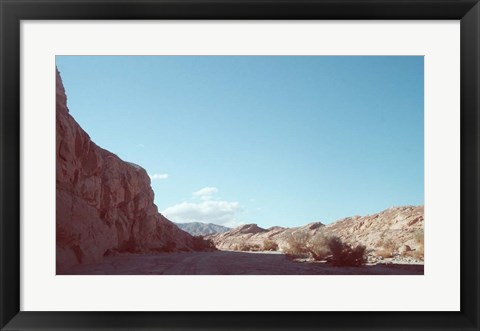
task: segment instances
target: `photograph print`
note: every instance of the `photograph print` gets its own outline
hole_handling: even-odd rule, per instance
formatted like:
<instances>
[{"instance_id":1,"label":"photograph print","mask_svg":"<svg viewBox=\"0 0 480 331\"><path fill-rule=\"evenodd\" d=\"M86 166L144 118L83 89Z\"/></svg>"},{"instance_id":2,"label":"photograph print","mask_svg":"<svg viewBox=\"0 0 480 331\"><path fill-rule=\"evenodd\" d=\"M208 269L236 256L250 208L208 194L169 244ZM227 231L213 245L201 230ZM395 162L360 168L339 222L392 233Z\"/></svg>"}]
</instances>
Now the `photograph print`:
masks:
<instances>
[{"instance_id":1,"label":"photograph print","mask_svg":"<svg viewBox=\"0 0 480 331\"><path fill-rule=\"evenodd\" d=\"M58 56L56 63L56 275L424 275L424 56Z\"/></svg>"}]
</instances>

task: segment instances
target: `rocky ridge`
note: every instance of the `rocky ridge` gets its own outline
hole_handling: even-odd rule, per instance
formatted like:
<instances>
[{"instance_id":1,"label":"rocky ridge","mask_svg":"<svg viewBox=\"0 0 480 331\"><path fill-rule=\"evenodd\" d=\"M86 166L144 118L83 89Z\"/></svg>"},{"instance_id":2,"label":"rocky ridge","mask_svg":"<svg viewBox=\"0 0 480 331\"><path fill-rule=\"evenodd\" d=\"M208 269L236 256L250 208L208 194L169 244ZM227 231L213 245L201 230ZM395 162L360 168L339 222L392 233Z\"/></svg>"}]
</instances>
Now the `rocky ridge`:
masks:
<instances>
[{"instance_id":1,"label":"rocky ridge","mask_svg":"<svg viewBox=\"0 0 480 331\"><path fill-rule=\"evenodd\" d=\"M77 264L98 262L103 256L117 252L188 251L193 249L193 237L180 229L159 213L153 201L154 193L150 186L150 179L145 170L138 165L124 161L114 154L97 146L69 113L65 91L58 69L56 75L56 260L57 274Z\"/></svg>"},{"instance_id":2,"label":"rocky ridge","mask_svg":"<svg viewBox=\"0 0 480 331\"><path fill-rule=\"evenodd\" d=\"M410 251L423 252L424 206L405 206L403 207L394 207L372 215L348 217L327 225L317 222L298 227L291 228L273 227L269 229L263 229L254 224L244 225L224 233L207 236L219 249L230 250L240 250L250 247L261 249L267 240L277 243L279 251L289 250L289 241L292 236L299 236L306 240L320 234L327 237L335 236L348 243L365 245L368 251L372 251L378 255L393 255Z\"/></svg>"}]
</instances>

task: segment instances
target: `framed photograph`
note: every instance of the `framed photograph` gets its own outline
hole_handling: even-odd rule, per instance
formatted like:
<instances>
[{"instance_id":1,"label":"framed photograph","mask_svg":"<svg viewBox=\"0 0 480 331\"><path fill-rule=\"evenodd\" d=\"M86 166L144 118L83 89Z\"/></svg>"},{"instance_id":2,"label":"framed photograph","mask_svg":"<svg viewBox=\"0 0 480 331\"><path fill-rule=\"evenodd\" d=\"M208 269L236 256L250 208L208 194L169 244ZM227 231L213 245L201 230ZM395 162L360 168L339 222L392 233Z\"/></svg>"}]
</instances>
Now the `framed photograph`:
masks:
<instances>
[{"instance_id":1,"label":"framed photograph","mask_svg":"<svg viewBox=\"0 0 480 331\"><path fill-rule=\"evenodd\" d=\"M430 0L426 1L222 1L21 1L1 0L1 106L0 189L1 241L0 324L2 330L78 329L193 330L219 329L259 330L265 329L310 330L410 329L479 330L479 230L478 205L480 6L477 1Z\"/></svg>"}]
</instances>

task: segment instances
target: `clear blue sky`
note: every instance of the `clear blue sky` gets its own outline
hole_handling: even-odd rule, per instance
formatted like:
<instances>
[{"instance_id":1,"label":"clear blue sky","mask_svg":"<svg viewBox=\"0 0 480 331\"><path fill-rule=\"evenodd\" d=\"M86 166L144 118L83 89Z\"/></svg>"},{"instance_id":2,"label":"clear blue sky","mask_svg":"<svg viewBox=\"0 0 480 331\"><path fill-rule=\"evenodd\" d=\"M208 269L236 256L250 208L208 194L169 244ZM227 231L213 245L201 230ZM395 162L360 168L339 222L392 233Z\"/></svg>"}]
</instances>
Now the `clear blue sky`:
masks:
<instances>
[{"instance_id":1,"label":"clear blue sky","mask_svg":"<svg viewBox=\"0 0 480 331\"><path fill-rule=\"evenodd\" d=\"M155 201L161 212L174 221L199 221L230 225L256 223L264 227L276 225L296 226L315 221L328 223L347 216L371 214L393 206L424 204L424 57L215 56L57 56L56 63L64 81L70 112L98 145L145 168L152 178Z\"/></svg>"}]
</instances>

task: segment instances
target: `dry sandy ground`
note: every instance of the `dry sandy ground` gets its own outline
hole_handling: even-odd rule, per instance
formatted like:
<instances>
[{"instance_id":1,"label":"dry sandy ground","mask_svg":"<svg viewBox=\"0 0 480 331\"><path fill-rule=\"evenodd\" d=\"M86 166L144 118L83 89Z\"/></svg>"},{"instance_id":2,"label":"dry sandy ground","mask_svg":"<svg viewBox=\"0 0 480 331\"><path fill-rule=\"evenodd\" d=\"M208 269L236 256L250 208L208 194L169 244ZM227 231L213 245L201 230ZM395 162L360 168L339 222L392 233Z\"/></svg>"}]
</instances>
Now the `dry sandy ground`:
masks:
<instances>
[{"instance_id":1,"label":"dry sandy ground","mask_svg":"<svg viewBox=\"0 0 480 331\"><path fill-rule=\"evenodd\" d=\"M277 252L248 252L226 251L217 251L213 252L193 252L148 254L123 254L115 256L107 257L101 262L96 264L78 265L64 274L77 275L100 275L104 274L111 275L246 275L351 275L357 274L402 275L423 275L424 269L423 265L405 265L399 264L381 265L370 265L359 267L336 267L320 262L313 263L292 261L282 254Z\"/></svg>"}]
</instances>

